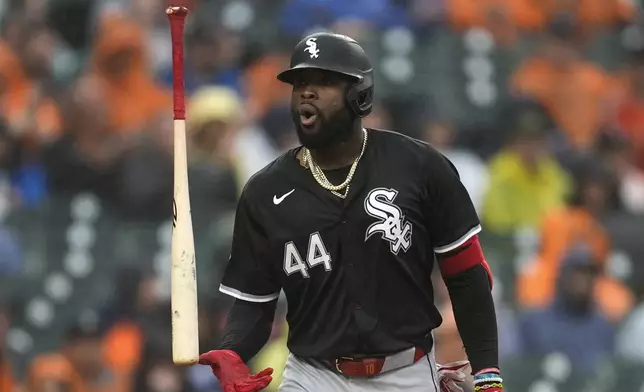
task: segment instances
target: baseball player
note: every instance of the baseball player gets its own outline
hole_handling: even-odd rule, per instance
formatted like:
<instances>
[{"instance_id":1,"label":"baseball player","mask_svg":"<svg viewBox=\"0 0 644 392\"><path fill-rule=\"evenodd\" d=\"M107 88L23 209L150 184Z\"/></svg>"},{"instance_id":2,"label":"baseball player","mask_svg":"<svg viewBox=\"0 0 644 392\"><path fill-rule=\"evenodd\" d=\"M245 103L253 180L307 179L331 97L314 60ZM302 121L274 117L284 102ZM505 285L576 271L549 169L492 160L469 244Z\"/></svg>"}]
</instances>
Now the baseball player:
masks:
<instances>
[{"instance_id":1,"label":"baseball player","mask_svg":"<svg viewBox=\"0 0 644 392\"><path fill-rule=\"evenodd\" d=\"M429 145L398 133L363 128L361 119L372 111L374 88L373 70L367 55L355 40L342 35L318 32L299 41L292 55L289 69L279 74L278 79L293 86L291 110L301 146L287 152L249 179L240 198L236 215L231 255L219 291L237 298L231 309L220 348L202 355L199 363L210 366L226 392L260 391L270 383L272 368L253 375L245 364L257 354L269 338L278 296L283 289L288 304L289 354L279 392L458 391L465 370L471 365L475 391L495 392L504 389L498 365L497 330L494 306L491 293L492 276L477 237L481 229L476 212L453 164ZM458 327L469 361L439 368L434 361L432 331L443 322L435 305L430 277L436 259L448 287Z\"/></svg>"}]
</instances>

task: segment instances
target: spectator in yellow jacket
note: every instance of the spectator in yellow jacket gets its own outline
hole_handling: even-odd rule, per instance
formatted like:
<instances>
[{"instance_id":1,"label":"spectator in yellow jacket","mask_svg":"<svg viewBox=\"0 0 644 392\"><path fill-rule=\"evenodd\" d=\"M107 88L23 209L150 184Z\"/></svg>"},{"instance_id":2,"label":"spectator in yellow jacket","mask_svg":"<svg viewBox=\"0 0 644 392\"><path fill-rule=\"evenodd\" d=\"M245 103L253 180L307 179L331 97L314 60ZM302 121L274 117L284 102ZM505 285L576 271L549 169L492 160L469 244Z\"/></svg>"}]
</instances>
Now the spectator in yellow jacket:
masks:
<instances>
[{"instance_id":1,"label":"spectator in yellow jacket","mask_svg":"<svg viewBox=\"0 0 644 392\"><path fill-rule=\"evenodd\" d=\"M509 234L519 229L529 228L537 229L545 212L564 205L570 188L570 181L565 171L548 153L545 135L541 128L529 125L521 127L514 132L512 141L492 159L489 165L489 182L484 200L482 217L487 230L497 234Z\"/></svg>"}]
</instances>

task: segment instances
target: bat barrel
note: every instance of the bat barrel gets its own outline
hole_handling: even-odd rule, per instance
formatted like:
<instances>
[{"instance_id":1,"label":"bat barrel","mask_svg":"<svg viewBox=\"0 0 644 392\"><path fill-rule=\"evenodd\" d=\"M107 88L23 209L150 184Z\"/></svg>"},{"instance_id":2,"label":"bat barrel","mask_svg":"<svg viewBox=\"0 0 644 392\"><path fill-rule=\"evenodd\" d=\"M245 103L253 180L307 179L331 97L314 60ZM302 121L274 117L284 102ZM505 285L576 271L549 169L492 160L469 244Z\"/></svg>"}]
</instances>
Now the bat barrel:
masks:
<instances>
[{"instance_id":1,"label":"bat barrel","mask_svg":"<svg viewBox=\"0 0 644 392\"><path fill-rule=\"evenodd\" d=\"M197 362L199 354L198 305L196 274L196 266L193 229L190 208L189 187L187 169L185 129L185 120L175 120L174 200L173 205L173 224L171 248L172 257L171 276L172 332L173 359L176 364L192 364Z\"/></svg>"}]
</instances>

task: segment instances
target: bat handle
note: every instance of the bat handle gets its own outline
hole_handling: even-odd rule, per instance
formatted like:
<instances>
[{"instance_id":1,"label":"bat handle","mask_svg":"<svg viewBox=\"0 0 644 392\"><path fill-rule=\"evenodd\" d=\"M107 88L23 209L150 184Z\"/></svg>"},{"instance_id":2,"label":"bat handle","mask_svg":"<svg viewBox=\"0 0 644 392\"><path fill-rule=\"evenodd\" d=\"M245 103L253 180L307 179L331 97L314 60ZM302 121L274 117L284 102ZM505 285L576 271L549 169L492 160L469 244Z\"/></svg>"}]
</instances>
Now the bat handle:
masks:
<instances>
[{"instance_id":1,"label":"bat handle","mask_svg":"<svg viewBox=\"0 0 644 392\"><path fill-rule=\"evenodd\" d=\"M188 8L181 6L171 6L166 9L166 13L169 19L170 24L172 47L173 79L173 98L174 120L185 120L186 116L185 102L184 67L184 37L185 20L188 13Z\"/></svg>"}]
</instances>

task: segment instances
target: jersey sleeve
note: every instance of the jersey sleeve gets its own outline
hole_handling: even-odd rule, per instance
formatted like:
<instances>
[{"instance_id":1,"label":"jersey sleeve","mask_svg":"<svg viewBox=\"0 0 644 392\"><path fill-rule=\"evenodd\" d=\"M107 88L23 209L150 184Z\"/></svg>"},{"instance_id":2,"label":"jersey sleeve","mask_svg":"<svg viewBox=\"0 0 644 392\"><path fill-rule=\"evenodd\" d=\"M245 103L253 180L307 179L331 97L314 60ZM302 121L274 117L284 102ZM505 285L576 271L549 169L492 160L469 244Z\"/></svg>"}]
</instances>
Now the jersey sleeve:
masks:
<instances>
[{"instance_id":1,"label":"jersey sleeve","mask_svg":"<svg viewBox=\"0 0 644 392\"><path fill-rule=\"evenodd\" d=\"M253 214L252 205L243 191L237 208L234 225L231 255L218 291L238 299L256 303L267 302L277 299L280 293L281 287L270 268L271 259L268 253L269 248L265 230L257 220L257 216Z\"/></svg>"},{"instance_id":2,"label":"jersey sleeve","mask_svg":"<svg viewBox=\"0 0 644 392\"><path fill-rule=\"evenodd\" d=\"M481 231L480 221L467 191L461 181L457 170L447 158L435 151L431 160L430 165L426 170L426 197L424 201L424 213L435 254L440 254L452 251L465 243Z\"/></svg>"}]
</instances>

